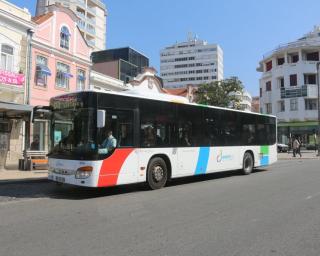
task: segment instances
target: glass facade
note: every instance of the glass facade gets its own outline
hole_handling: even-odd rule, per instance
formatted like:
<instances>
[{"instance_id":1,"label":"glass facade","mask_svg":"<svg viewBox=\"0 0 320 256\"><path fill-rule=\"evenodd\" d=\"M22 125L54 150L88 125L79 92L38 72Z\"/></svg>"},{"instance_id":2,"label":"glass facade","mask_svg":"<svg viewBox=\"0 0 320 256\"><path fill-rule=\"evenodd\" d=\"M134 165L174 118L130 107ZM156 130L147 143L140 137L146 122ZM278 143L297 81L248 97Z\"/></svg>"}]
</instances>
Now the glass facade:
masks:
<instances>
[{"instance_id":1,"label":"glass facade","mask_svg":"<svg viewBox=\"0 0 320 256\"><path fill-rule=\"evenodd\" d=\"M303 145L307 147L311 145L313 147L316 143L315 139L315 135L317 132L318 126L316 121L312 121L308 122L299 122L283 123L279 123L278 126L278 143L281 143L290 145L293 137L300 137Z\"/></svg>"},{"instance_id":2,"label":"glass facade","mask_svg":"<svg viewBox=\"0 0 320 256\"><path fill-rule=\"evenodd\" d=\"M101 63L114 61L119 60L119 69L120 71L118 79L123 80L121 81L127 82L135 77L140 73L142 73L143 68L149 66L149 59L145 56L140 53L129 47L124 48L112 49L92 53L92 59L93 63Z\"/></svg>"}]
</instances>

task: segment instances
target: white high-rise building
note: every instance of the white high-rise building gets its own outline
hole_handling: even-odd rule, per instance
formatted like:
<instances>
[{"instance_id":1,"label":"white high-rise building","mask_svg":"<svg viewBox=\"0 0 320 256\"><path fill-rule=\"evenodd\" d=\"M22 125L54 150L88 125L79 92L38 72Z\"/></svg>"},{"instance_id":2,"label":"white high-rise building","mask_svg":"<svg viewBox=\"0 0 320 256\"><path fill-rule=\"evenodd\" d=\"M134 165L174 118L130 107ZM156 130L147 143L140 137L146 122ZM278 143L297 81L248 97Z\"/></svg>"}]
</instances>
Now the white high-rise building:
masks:
<instances>
[{"instance_id":1,"label":"white high-rise building","mask_svg":"<svg viewBox=\"0 0 320 256\"><path fill-rule=\"evenodd\" d=\"M47 10L47 6L55 4L60 4L65 7L69 8L76 14L79 19L78 22L78 26L81 32L89 45L96 51L102 50L106 49L106 22L107 10L105 4L100 0L37 0L36 12L36 16L44 14Z\"/></svg>"},{"instance_id":2,"label":"white high-rise building","mask_svg":"<svg viewBox=\"0 0 320 256\"><path fill-rule=\"evenodd\" d=\"M283 143L288 143L290 138L297 136L301 137L303 143L314 145L315 134L317 130L318 109L317 88L317 75L316 64L320 59L320 27L315 26L314 30L296 41L281 45L272 51L264 55L256 71L262 72L260 80L260 112L270 114L276 115L278 119L278 142Z\"/></svg>"},{"instance_id":3,"label":"white high-rise building","mask_svg":"<svg viewBox=\"0 0 320 256\"><path fill-rule=\"evenodd\" d=\"M161 78L163 79L164 87L173 88L185 87L189 84L197 85L223 79L223 52L220 46L216 44L209 44L205 41L189 36L188 41L175 44L164 48L160 53L160 68Z\"/></svg>"}]
</instances>

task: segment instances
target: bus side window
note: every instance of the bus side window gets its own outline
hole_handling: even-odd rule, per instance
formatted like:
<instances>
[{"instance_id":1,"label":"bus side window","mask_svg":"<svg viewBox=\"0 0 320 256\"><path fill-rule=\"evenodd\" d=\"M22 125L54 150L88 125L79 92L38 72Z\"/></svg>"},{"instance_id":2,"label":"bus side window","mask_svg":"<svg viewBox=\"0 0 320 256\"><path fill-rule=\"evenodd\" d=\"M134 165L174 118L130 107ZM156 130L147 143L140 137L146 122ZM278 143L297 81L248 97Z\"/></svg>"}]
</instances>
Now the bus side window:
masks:
<instances>
[{"instance_id":1,"label":"bus side window","mask_svg":"<svg viewBox=\"0 0 320 256\"><path fill-rule=\"evenodd\" d=\"M172 146L174 138L173 134L174 128L174 106L168 104L164 102L147 102L142 101L140 107L141 110L140 113L141 122L140 127L140 143L142 147L165 147Z\"/></svg>"}]
</instances>

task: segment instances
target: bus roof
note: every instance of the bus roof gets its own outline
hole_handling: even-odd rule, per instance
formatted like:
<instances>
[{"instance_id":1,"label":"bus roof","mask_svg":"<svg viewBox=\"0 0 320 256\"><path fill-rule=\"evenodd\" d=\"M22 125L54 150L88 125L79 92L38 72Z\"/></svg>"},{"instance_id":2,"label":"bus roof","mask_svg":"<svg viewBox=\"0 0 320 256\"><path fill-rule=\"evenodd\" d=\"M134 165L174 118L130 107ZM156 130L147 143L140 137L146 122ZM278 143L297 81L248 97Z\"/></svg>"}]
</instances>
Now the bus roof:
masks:
<instances>
[{"instance_id":1,"label":"bus roof","mask_svg":"<svg viewBox=\"0 0 320 256\"><path fill-rule=\"evenodd\" d=\"M61 94L57 96L53 97L53 99L58 98L62 96L86 92L91 92L103 94L116 95L136 98L147 99L166 102L176 103L180 104L184 104L193 106L197 106L218 109L232 111L257 115L266 116L277 118L276 116L268 114L264 114L260 113L233 109L209 105L200 104L196 103L190 103L185 97L167 94L159 93L160 94L152 93L148 93L142 94L137 91L132 90L128 90L121 92L110 91L102 90L98 90L92 89L94 90L86 90Z\"/></svg>"}]
</instances>

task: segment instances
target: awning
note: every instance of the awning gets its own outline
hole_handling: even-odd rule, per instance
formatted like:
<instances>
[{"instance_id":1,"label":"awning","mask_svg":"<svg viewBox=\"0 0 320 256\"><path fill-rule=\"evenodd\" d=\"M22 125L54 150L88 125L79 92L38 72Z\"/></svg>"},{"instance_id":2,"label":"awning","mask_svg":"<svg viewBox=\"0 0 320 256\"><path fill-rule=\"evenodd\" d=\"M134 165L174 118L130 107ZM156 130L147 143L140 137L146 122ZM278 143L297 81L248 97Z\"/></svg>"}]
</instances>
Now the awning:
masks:
<instances>
[{"instance_id":1,"label":"awning","mask_svg":"<svg viewBox=\"0 0 320 256\"><path fill-rule=\"evenodd\" d=\"M38 66L37 64L36 70L41 72L42 73L46 75L51 76L51 72L49 68L47 66L39 64Z\"/></svg>"},{"instance_id":2,"label":"awning","mask_svg":"<svg viewBox=\"0 0 320 256\"><path fill-rule=\"evenodd\" d=\"M74 76L72 74L64 72L61 72L62 75L66 78L71 78Z\"/></svg>"},{"instance_id":3,"label":"awning","mask_svg":"<svg viewBox=\"0 0 320 256\"><path fill-rule=\"evenodd\" d=\"M0 114L6 117L11 118L21 118L25 117L30 118L31 114L33 110L33 107L29 105L20 104L5 102L0 102Z\"/></svg>"},{"instance_id":4,"label":"awning","mask_svg":"<svg viewBox=\"0 0 320 256\"><path fill-rule=\"evenodd\" d=\"M73 75L67 72L62 71L58 71L59 74L66 78L72 78L73 76Z\"/></svg>"},{"instance_id":5,"label":"awning","mask_svg":"<svg viewBox=\"0 0 320 256\"><path fill-rule=\"evenodd\" d=\"M86 79L84 75L78 75L78 80L82 81L86 81L84 80Z\"/></svg>"}]
</instances>

